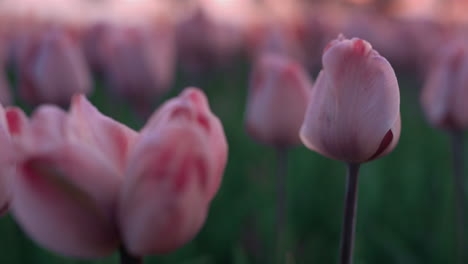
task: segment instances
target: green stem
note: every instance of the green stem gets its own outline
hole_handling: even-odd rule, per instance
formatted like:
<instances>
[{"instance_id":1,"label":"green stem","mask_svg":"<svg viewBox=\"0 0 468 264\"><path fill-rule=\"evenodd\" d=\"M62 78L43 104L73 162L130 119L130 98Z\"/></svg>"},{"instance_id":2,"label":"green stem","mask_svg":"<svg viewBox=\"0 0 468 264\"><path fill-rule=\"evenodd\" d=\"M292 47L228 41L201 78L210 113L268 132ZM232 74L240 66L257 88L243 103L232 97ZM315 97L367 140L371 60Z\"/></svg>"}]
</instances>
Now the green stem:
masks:
<instances>
[{"instance_id":1,"label":"green stem","mask_svg":"<svg viewBox=\"0 0 468 264\"><path fill-rule=\"evenodd\" d=\"M355 232L356 218L357 204L358 188L358 176L359 172L360 164L356 164L350 163L348 166L347 179L346 194L344 204L344 210L342 232L341 238L340 255L340 264L352 264L354 243Z\"/></svg>"},{"instance_id":2,"label":"green stem","mask_svg":"<svg viewBox=\"0 0 468 264\"><path fill-rule=\"evenodd\" d=\"M454 170L453 177L454 191L455 213L456 252L457 258L457 263L459 264L468 263L464 261L465 238L464 221L465 217L464 212L466 207L465 202L465 196L464 191L465 182L463 176L464 152L463 154L464 147L463 149L464 144L463 135L462 131L454 131L451 135L452 146L453 156L453 166Z\"/></svg>"},{"instance_id":3,"label":"green stem","mask_svg":"<svg viewBox=\"0 0 468 264\"><path fill-rule=\"evenodd\" d=\"M143 264L143 258L141 257L132 256L126 249L123 245L119 248L120 258L120 264Z\"/></svg>"},{"instance_id":4,"label":"green stem","mask_svg":"<svg viewBox=\"0 0 468 264\"><path fill-rule=\"evenodd\" d=\"M277 148L277 162L278 166L277 170L276 189L276 201L277 199L276 218L276 263L280 264L284 264L286 259L286 238L287 216L287 185L286 181L287 173L287 149L283 148Z\"/></svg>"}]
</instances>

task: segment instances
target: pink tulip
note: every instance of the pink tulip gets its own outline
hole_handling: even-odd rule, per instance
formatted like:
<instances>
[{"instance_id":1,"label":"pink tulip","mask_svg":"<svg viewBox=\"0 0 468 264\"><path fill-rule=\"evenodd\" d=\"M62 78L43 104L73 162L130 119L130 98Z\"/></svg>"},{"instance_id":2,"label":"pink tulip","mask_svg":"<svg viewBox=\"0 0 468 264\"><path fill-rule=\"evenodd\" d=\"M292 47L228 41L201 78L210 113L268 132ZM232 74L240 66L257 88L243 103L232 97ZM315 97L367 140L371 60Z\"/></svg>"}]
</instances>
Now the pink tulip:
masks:
<instances>
[{"instance_id":1,"label":"pink tulip","mask_svg":"<svg viewBox=\"0 0 468 264\"><path fill-rule=\"evenodd\" d=\"M19 54L18 62L20 83L20 95L31 104L52 103L62 105L68 105L73 94L76 93L89 93L92 88L91 77L83 55L77 42L73 40L67 32L58 28L50 28L41 34L36 34L26 37L22 46L18 52Z\"/></svg>"},{"instance_id":2,"label":"pink tulip","mask_svg":"<svg viewBox=\"0 0 468 264\"><path fill-rule=\"evenodd\" d=\"M423 108L429 121L435 126L441 128L451 130L462 130L468 128L468 105L465 103L468 98L468 50L464 41L454 41L440 50L438 56L434 62L432 68L427 76L421 99Z\"/></svg>"},{"instance_id":3,"label":"pink tulip","mask_svg":"<svg viewBox=\"0 0 468 264\"><path fill-rule=\"evenodd\" d=\"M6 120L6 114L4 108L0 104L0 146L1 144L0 153L0 216L4 214L8 209L11 196L11 181L15 172L14 156L12 157L12 146L9 126Z\"/></svg>"},{"instance_id":4,"label":"pink tulip","mask_svg":"<svg viewBox=\"0 0 468 264\"><path fill-rule=\"evenodd\" d=\"M304 123L301 129L300 135L303 142L307 147L327 157L353 163L362 163L382 156L390 152L397 145L401 128L399 107L400 101L398 83L394 72L388 61L377 53L368 42L355 38L350 40L340 36L326 47L322 60L323 68L318 77L312 91Z\"/></svg>"},{"instance_id":5,"label":"pink tulip","mask_svg":"<svg viewBox=\"0 0 468 264\"><path fill-rule=\"evenodd\" d=\"M298 134L303 121L312 85L312 83L303 67L296 62L280 55L266 54L262 54L255 64L251 78L250 88L246 113L246 125L248 133L256 140L265 144L271 145L282 148L301 143Z\"/></svg>"},{"instance_id":6,"label":"pink tulip","mask_svg":"<svg viewBox=\"0 0 468 264\"><path fill-rule=\"evenodd\" d=\"M10 109L7 115L8 124L16 142L18 174L12 182L13 195L12 206L13 214L20 225L31 238L46 248L64 255L86 258L93 258L109 255L116 249L119 243L118 229L116 220L117 198L122 180L127 153L133 144L136 132L102 115L82 96L78 96L73 99L73 103L69 115L55 106L41 106L29 121L19 108Z\"/></svg>"},{"instance_id":7,"label":"pink tulip","mask_svg":"<svg viewBox=\"0 0 468 264\"><path fill-rule=\"evenodd\" d=\"M165 24L157 29L150 27L135 27L113 28L109 30L104 40L104 47L108 50L104 56L106 73L112 91L123 97L131 99L135 103L139 104L146 103L151 103L154 98L163 95L171 88L175 67L175 52L174 35L171 27Z\"/></svg>"},{"instance_id":8,"label":"pink tulip","mask_svg":"<svg viewBox=\"0 0 468 264\"><path fill-rule=\"evenodd\" d=\"M177 26L177 47L178 57L184 70L188 72L197 74L204 71L217 67L226 65L231 60L239 53L243 39L243 35L240 28L231 24L216 20L212 17L201 7L197 7L189 16L179 22Z\"/></svg>"},{"instance_id":9,"label":"pink tulip","mask_svg":"<svg viewBox=\"0 0 468 264\"><path fill-rule=\"evenodd\" d=\"M191 240L200 229L204 222L211 200L219 188L227 156L227 145L222 126L218 119L211 113L206 98L200 90L192 88L188 88L178 97L167 102L153 115L151 119L143 129L135 146L130 155L129 162L120 201L120 217L121 231L124 243L131 254L138 256L167 253L181 246Z\"/></svg>"},{"instance_id":10,"label":"pink tulip","mask_svg":"<svg viewBox=\"0 0 468 264\"><path fill-rule=\"evenodd\" d=\"M6 74L6 62L7 58L6 49L2 51L2 40L0 39L0 102L3 105L9 105L11 104L13 99L12 98ZM0 34L0 38L3 37Z\"/></svg>"}]
</instances>

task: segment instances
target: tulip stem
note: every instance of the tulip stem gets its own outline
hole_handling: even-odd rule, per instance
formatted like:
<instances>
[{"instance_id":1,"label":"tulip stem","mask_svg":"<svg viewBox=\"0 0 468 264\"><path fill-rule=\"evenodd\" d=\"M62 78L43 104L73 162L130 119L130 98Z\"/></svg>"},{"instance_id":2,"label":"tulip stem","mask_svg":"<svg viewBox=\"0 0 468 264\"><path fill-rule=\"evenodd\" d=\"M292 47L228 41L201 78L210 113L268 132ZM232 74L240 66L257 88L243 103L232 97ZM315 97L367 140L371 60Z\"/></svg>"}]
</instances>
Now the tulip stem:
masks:
<instances>
[{"instance_id":1,"label":"tulip stem","mask_svg":"<svg viewBox=\"0 0 468 264\"><path fill-rule=\"evenodd\" d=\"M467 262L464 262L465 237L464 222L465 217L464 212L466 207L465 206L465 182L463 178L464 144L463 135L462 131L454 131L451 135L452 146L453 156L453 166L454 170L453 175L455 211L455 224L457 259L457 263L461 264Z\"/></svg>"},{"instance_id":2,"label":"tulip stem","mask_svg":"<svg viewBox=\"0 0 468 264\"><path fill-rule=\"evenodd\" d=\"M124 246L121 246L119 250L120 256L120 264L143 264L143 258L141 257L132 256L126 249Z\"/></svg>"},{"instance_id":3,"label":"tulip stem","mask_svg":"<svg viewBox=\"0 0 468 264\"><path fill-rule=\"evenodd\" d=\"M277 202L276 206L276 263L280 264L285 264L286 246L286 240L287 210L287 185L286 181L287 171L287 156L288 152L286 148L277 148L277 166L276 193L276 198Z\"/></svg>"},{"instance_id":4,"label":"tulip stem","mask_svg":"<svg viewBox=\"0 0 468 264\"><path fill-rule=\"evenodd\" d=\"M344 204L344 210L342 230L341 238L340 255L340 264L352 264L355 232L356 218L357 205L358 187L358 176L359 172L360 164L348 163L346 192Z\"/></svg>"}]
</instances>

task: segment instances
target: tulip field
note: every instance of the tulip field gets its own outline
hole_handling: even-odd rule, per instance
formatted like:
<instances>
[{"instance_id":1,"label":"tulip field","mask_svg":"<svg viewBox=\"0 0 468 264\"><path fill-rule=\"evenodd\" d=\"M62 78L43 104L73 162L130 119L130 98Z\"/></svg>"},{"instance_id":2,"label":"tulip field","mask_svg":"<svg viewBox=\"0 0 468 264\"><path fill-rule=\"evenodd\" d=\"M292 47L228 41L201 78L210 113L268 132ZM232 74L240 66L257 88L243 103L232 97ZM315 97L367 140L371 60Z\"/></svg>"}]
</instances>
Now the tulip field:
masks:
<instances>
[{"instance_id":1,"label":"tulip field","mask_svg":"<svg viewBox=\"0 0 468 264\"><path fill-rule=\"evenodd\" d=\"M448 136L444 133L430 128L425 122L418 103L418 92L421 84L412 77L397 73L401 94L402 133L399 144L390 156L363 166L360 187L356 249L356 263L454 263L454 228L451 157ZM185 263L189 264L230 263L262 263L271 253L274 225L274 173L276 166L275 152L264 146L256 144L246 135L243 124L249 66L244 60L239 60L234 71L217 73L197 83L207 93L213 112L219 116L224 126L229 145L229 158L222 185L210 208L209 216L204 227L194 240L179 250L166 256L154 256L147 259L146 263ZM292 149L289 157L288 182L288 204L290 251L289 263L334 263L337 257L345 179L345 166L338 162L327 159L302 147ZM65 258L43 249L30 240L15 223L10 215L0 219L0 263L116 263L117 255L94 261ZM141 127L141 122L135 120L128 105L116 108L96 82L97 88L91 99L102 112L136 129ZM184 75L179 74L171 97L176 95L176 90L190 84Z\"/></svg>"},{"instance_id":2,"label":"tulip field","mask_svg":"<svg viewBox=\"0 0 468 264\"><path fill-rule=\"evenodd\" d=\"M366 1L340 0L332 1L268 0L126 1L110 0L101 2L44 0L43 5L31 0L5 0L0 6L0 264L315 264L468 264L468 180L466 130L468 126L468 31L465 16L468 5L462 1L443 4L439 1Z\"/></svg>"}]
</instances>

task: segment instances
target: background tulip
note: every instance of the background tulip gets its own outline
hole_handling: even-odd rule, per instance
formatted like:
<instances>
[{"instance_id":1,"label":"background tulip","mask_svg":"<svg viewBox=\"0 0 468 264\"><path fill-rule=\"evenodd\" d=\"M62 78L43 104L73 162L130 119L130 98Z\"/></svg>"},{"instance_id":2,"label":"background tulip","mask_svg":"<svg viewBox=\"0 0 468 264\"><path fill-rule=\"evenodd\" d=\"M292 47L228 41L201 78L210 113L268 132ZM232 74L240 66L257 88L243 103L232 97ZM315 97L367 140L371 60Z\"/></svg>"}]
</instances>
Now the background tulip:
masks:
<instances>
[{"instance_id":1,"label":"background tulip","mask_svg":"<svg viewBox=\"0 0 468 264\"><path fill-rule=\"evenodd\" d=\"M268 54L267 53L260 56L256 62L251 76L250 87L245 116L247 131L254 139L262 143L281 148L292 146L301 143L298 135L305 113L310 94L312 83L301 65L294 61L280 55Z\"/></svg>"},{"instance_id":2,"label":"background tulip","mask_svg":"<svg viewBox=\"0 0 468 264\"><path fill-rule=\"evenodd\" d=\"M276 223L276 239L275 258L278 263L284 262L285 253L286 213L286 199L287 149L300 143L299 130L303 121L311 89L312 83L303 67L295 61L279 54L263 53L257 58L251 76L245 120L247 131L251 137L260 142L274 147L278 156L277 188L276 193L277 202Z\"/></svg>"},{"instance_id":3,"label":"background tulip","mask_svg":"<svg viewBox=\"0 0 468 264\"><path fill-rule=\"evenodd\" d=\"M225 166L227 154L227 147L222 127L219 121L209 110L207 101L202 92L197 89L188 88L177 98L171 100L161 107L154 115L142 131L129 158L129 166L127 170L120 201L120 222L124 243L130 253L136 256L142 256L150 254L160 254L170 252L191 240L200 229L204 222L211 200L218 189Z\"/></svg>"},{"instance_id":4,"label":"background tulip","mask_svg":"<svg viewBox=\"0 0 468 264\"><path fill-rule=\"evenodd\" d=\"M110 89L117 94L132 101L136 106L148 108L154 99L163 95L171 86L174 73L175 61L174 33L172 27L167 23L161 23L158 27L148 26L133 26L135 27L116 26L110 29L103 41L106 49L105 60L105 75L109 83Z\"/></svg>"},{"instance_id":5,"label":"background tulip","mask_svg":"<svg viewBox=\"0 0 468 264\"><path fill-rule=\"evenodd\" d=\"M427 76L426 83L423 89L421 99L423 108L430 123L437 127L449 130L462 130L468 128L468 105L465 103L468 98L468 50L464 41L457 39L442 48L433 62L433 66Z\"/></svg>"},{"instance_id":6,"label":"background tulip","mask_svg":"<svg viewBox=\"0 0 468 264\"><path fill-rule=\"evenodd\" d=\"M22 97L31 104L50 103L58 104L64 106L69 105L73 93L89 93L92 88L91 77L84 57L79 46L78 42L71 37L68 32L57 27L46 29L44 34L33 34L25 36L22 45L19 47L17 67L19 67L20 91Z\"/></svg>"},{"instance_id":7,"label":"background tulip","mask_svg":"<svg viewBox=\"0 0 468 264\"><path fill-rule=\"evenodd\" d=\"M7 52L6 48L2 47L3 44L1 38L0 41L0 103L3 105L10 105L12 102L12 98L9 85L6 74ZM2 37L0 34L0 38Z\"/></svg>"},{"instance_id":8,"label":"background tulip","mask_svg":"<svg viewBox=\"0 0 468 264\"><path fill-rule=\"evenodd\" d=\"M9 131L9 127L6 120L5 112L4 108L0 104L0 142L1 146L0 153L0 216L4 214L7 211L11 196L11 181L14 176L15 172L15 167L12 149L11 139Z\"/></svg>"},{"instance_id":9,"label":"background tulip","mask_svg":"<svg viewBox=\"0 0 468 264\"><path fill-rule=\"evenodd\" d=\"M464 263L467 257L465 248L466 242L466 228L465 230L467 204L466 199L466 183L464 171L465 158L464 147L464 130L468 128L468 107L466 103L468 96L468 50L466 47L467 42L460 37L462 36L456 36L451 42L440 49L433 62L433 65L427 76L426 82L421 94L421 98L423 109L429 122L434 126L449 131L450 135L453 154L453 178L455 198L455 212L456 218L455 225L458 263Z\"/></svg>"}]
</instances>

